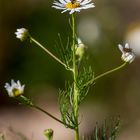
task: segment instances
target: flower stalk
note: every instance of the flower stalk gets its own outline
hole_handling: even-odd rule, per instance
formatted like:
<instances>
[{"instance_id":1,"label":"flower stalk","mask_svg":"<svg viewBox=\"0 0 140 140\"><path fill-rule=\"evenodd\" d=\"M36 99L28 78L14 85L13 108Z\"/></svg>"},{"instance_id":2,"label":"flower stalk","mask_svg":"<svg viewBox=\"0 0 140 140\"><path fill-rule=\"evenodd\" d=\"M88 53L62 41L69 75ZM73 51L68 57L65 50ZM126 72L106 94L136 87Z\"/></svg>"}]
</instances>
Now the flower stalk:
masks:
<instances>
[{"instance_id":1,"label":"flower stalk","mask_svg":"<svg viewBox=\"0 0 140 140\"><path fill-rule=\"evenodd\" d=\"M29 106L36 109L44 113L53 119L62 124L71 129L75 129L73 127L65 123L54 116L48 112L44 110L36 105L33 104L32 106Z\"/></svg>"},{"instance_id":2,"label":"flower stalk","mask_svg":"<svg viewBox=\"0 0 140 140\"><path fill-rule=\"evenodd\" d=\"M58 58L53 54L46 48L36 40L32 37L30 35L30 39L32 43L33 42L46 52L48 54L59 63L62 65L68 70L72 71L71 68L70 68Z\"/></svg>"},{"instance_id":3,"label":"flower stalk","mask_svg":"<svg viewBox=\"0 0 140 140\"><path fill-rule=\"evenodd\" d=\"M76 120L75 119L77 126L75 129L75 140L79 140L79 132L78 117L78 113L79 109L78 104L78 96L79 92L78 94L77 79L77 70L76 61L76 57L75 42L76 39L75 34L75 23L74 14L72 14L72 34L73 44L72 42L73 46L72 44L73 58L73 73L74 87L74 91L73 92L74 96L73 94L74 98L74 116Z\"/></svg>"},{"instance_id":4,"label":"flower stalk","mask_svg":"<svg viewBox=\"0 0 140 140\"><path fill-rule=\"evenodd\" d=\"M124 67L129 63L126 62L121 65L115 68L108 71L97 76L89 81L85 84L82 86L84 87L92 84L99 79L103 77L116 71L119 70Z\"/></svg>"},{"instance_id":5,"label":"flower stalk","mask_svg":"<svg viewBox=\"0 0 140 140\"><path fill-rule=\"evenodd\" d=\"M74 129L74 127L66 123L65 123L59 119L57 118L47 111L36 105L28 98L22 95L21 95L16 98L20 103L29 107L31 107L40 111L43 113L45 113L45 114L53 119L58 122L62 124L68 128L73 129Z\"/></svg>"}]
</instances>

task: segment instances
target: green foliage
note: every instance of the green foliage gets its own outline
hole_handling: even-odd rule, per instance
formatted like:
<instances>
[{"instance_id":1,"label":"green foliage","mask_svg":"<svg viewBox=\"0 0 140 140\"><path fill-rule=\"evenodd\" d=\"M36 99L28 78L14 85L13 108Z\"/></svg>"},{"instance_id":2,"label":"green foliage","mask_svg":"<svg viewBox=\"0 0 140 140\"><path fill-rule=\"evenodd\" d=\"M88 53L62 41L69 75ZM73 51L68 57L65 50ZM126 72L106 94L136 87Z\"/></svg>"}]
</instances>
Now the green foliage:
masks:
<instances>
[{"instance_id":1,"label":"green foliage","mask_svg":"<svg viewBox=\"0 0 140 140\"><path fill-rule=\"evenodd\" d=\"M89 90L90 86L91 85L86 85L87 82L94 78L94 72L93 72L91 67L84 67L79 73L78 77L77 78L77 86L79 90L79 104L84 100Z\"/></svg>"},{"instance_id":2,"label":"green foliage","mask_svg":"<svg viewBox=\"0 0 140 140\"><path fill-rule=\"evenodd\" d=\"M65 90L59 90L59 101L61 116L62 120L64 123L69 125L73 127L74 128L78 126L76 119L74 115L74 111L75 105L74 107L73 90L74 86L72 85L75 83L70 84L68 81L65 86ZM92 70L91 67L87 68L88 67L84 67L79 73L77 78L77 82L76 84L79 92L78 93L78 107L85 98L89 90L89 85L84 86L85 82L86 83L93 78L93 74L94 75Z\"/></svg>"},{"instance_id":3,"label":"green foliage","mask_svg":"<svg viewBox=\"0 0 140 140\"><path fill-rule=\"evenodd\" d=\"M121 122L119 117L115 119L113 119L110 121L105 121L105 123L100 127L102 128L98 128L98 127L97 123L93 133L91 135L84 138L82 139L85 140L116 140L116 138L118 135L119 129L120 131Z\"/></svg>"},{"instance_id":4,"label":"green foliage","mask_svg":"<svg viewBox=\"0 0 140 140\"><path fill-rule=\"evenodd\" d=\"M72 52L71 47L72 45L69 37L68 36L66 41L63 41L63 40L60 34L58 34L58 41L56 41L55 46L57 53L60 58L60 60L66 64L69 69L71 67L72 59ZM63 43L66 42L65 44Z\"/></svg>"},{"instance_id":5,"label":"green foliage","mask_svg":"<svg viewBox=\"0 0 140 140\"><path fill-rule=\"evenodd\" d=\"M61 118L64 123L69 125L73 127L74 129L77 125L75 118L76 119L74 116L74 105L73 101L74 103L73 98L73 86L70 86L70 85L68 82L65 87L66 87L65 90L59 90L59 104L60 108Z\"/></svg>"}]
</instances>

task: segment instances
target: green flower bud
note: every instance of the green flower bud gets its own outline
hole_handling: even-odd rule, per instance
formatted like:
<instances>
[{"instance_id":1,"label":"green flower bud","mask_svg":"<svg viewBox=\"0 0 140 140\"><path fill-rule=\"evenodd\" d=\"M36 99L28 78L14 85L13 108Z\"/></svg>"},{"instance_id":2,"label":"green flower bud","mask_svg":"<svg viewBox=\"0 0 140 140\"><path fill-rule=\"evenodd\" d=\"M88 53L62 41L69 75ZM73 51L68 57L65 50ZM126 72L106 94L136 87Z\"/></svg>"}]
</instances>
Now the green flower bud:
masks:
<instances>
[{"instance_id":1,"label":"green flower bud","mask_svg":"<svg viewBox=\"0 0 140 140\"><path fill-rule=\"evenodd\" d=\"M48 140L52 140L53 138L53 130L51 129L46 129L45 131L44 129L44 134L47 138Z\"/></svg>"},{"instance_id":2,"label":"green flower bud","mask_svg":"<svg viewBox=\"0 0 140 140\"><path fill-rule=\"evenodd\" d=\"M78 43L76 47L76 56L78 56L79 61L81 61L85 53L86 47L82 42L80 39L79 37L77 41L78 41Z\"/></svg>"}]
</instances>

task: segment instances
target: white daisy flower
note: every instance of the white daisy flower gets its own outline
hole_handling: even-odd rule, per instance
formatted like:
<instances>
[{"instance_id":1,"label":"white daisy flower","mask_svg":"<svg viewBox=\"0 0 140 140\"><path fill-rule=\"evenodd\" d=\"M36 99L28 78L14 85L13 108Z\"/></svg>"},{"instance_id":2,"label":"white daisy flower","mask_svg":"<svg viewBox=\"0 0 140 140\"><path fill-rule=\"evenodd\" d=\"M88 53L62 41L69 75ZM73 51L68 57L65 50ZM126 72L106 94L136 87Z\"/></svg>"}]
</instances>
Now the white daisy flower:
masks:
<instances>
[{"instance_id":1,"label":"white daisy flower","mask_svg":"<svg viewBox=\"0 0 140 140\"><path fill-rule=\"evenodd\" d=\"M134 61L135 57L135 55L132 50L129 46L128 42L127 44L126 42L125 46L123 46L120 44L119 43L118 47L122 53L122 57L121 57L123 61L128 62L130 63Z\"/></svg>"},{"instance_id":2,"label":"white daisy flower","mask_svg":"<svg viewBox=\"0 0 140 140\"><path fill-rule=\"evenodd\" d=\"M21 29L17 29L17 32L15 32L17 38L21 40L22 41L26 40L29 35L29 34L28 30L24 28L19 28Z\"/></svg>"},{"instance_id":3,"label":"white daisy flower","mask_svg":"<svg viewBox=\"0 0 140 140\"><path fill-rule=\"evenodd\" d=\"M23 94L25 85L21 85L20 81L18 79L17 83L15 82L13 81L15 80L11 80L11 85L8 83L4 84L6 85L4 86L7 91L9 96L11 97L15 97L20 95Z\"/></svg>"},{"instance_id":4,"label":"white daisy flower","mask_svg":"<svg viewBox=\"0 0 140 140\"><path fill-rule=\"evenodd\" d=\"M62 13L67 12L65 11L69 11L69 14L71 14L75 12L80 12L80 10L85 9L94 8L95 7L94 3L91 3L92 0L59 0L58 2L56 1L55 0L52 7L58 9L63 10Z\"/></svg>"}]
</instances>

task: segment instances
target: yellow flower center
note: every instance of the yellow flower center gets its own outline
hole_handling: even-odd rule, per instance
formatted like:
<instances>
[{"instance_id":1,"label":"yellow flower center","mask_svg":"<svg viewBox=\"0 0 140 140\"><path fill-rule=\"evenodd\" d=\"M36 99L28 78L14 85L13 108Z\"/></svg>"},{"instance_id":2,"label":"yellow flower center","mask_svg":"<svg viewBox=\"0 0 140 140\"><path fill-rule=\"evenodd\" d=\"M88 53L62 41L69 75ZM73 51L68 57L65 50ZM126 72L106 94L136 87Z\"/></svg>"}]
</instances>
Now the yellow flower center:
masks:
<instances>
[{"instance_id":1,"label":"yellow flower center","mask_svg":"<svg viewBox=\"0 0 140 140\"><path fill-rule=\"evenodd\" d=\"M74 3L70 2L66 4L66 8L71 9L72 9L80 7L80 4L76 2L72 2Z\"/></svg>"},{"instance_id":2,"label":"yellow flower center","mask_svg":"<svg viewBox=\"0 0 140 140\"><path fill-rule=\"evenodd\" d=\"M22 94L20 90L15 88L12 90L13 92L14 97L18 96Z\"/></svg>"}]
</instances>

